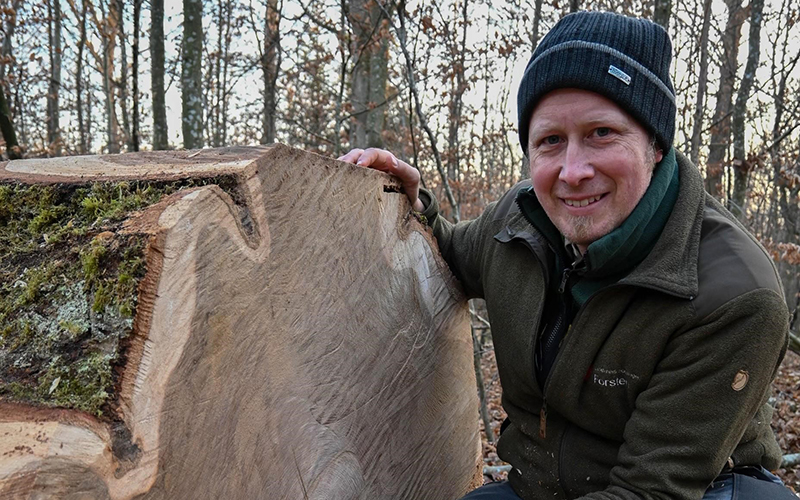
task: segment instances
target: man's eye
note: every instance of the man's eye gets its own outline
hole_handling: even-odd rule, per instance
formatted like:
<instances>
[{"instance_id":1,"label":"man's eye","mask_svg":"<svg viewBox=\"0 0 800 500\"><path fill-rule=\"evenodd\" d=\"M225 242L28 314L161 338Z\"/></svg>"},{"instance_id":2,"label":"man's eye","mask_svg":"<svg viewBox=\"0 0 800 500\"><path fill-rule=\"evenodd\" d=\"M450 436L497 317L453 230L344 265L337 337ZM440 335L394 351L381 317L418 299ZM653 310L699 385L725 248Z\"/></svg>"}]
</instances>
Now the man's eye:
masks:
<instances>
[{"instance_id":1,"label":"man's eye","mask_svg":"<svg viewBox=\"0 0 800 500\"><path fill-rule=\"evenodd\" d=\"M559 143L560 141L560 137L556 135L546 136L543 142L548 145L555 145Z\"/></svg>"},{"instance_id":2,"label":"man's eye","mask_svg":"<svg viewBox=\"0 0 800 500\"><path fill-rule=\"evenodd\" d=\"M602 137L607 136L610 132L610 128L606 127L601 127L597 128L595 132L596 132L597 136Z\"/></svg>"}]
</instances>

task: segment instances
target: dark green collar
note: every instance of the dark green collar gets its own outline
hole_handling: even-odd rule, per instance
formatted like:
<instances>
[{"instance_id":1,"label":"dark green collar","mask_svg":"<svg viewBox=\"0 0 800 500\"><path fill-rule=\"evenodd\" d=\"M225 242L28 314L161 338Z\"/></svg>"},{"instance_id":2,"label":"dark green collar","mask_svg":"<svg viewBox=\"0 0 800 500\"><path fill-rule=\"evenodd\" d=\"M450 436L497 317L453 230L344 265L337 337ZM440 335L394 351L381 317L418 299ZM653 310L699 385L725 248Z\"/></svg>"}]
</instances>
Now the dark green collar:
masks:
<instances>
[{"instance_id":1,"label":"dark green collar","mask_svg":"<svg viewBox=\"0 0 800 500\"><path fill-rule=\"evenodd\" d=\"M670 150L656 167L653 178L645 194L629 216L621 225L606 235L589 245L584 260L585 266L581 271L582 278L572 288L572 294L579 305L586 301L591 294L603 287L618 281L643 260L649 254L659 237L671 213L678 195L679 187L679 176L674 148ZM564 246L564 239L549 219L538 201L532 188L520 191L517 197L517 202L523 214L547 239L556 255L556 273L560 273L566 266L567 258Z\"/></svg>"}]
</instances>

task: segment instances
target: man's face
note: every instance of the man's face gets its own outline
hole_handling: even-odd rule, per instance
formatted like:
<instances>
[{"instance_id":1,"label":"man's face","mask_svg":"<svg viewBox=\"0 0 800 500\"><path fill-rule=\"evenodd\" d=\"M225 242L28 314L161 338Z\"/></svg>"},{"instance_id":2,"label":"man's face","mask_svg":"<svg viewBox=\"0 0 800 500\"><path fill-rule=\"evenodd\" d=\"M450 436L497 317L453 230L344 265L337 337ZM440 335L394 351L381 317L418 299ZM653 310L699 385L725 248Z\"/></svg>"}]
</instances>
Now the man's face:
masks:
<instances>
[{"instance_id":1,"label":"man's face","mask_svg":"<svg viewBox=\"0 0 800 500\"><path fill-rule=\"evenodd\" d=\"M594 92L575 89L560 89L549 93L538 103L532 114L529 131L529 151L531 178L536 196L550 219L562 234L585 252L588 245L618 227L631 213L648 188L655 163L661 161L663 154L651 144L647 131L632 117L612 101Z\"/></svg>"}]
</instances>

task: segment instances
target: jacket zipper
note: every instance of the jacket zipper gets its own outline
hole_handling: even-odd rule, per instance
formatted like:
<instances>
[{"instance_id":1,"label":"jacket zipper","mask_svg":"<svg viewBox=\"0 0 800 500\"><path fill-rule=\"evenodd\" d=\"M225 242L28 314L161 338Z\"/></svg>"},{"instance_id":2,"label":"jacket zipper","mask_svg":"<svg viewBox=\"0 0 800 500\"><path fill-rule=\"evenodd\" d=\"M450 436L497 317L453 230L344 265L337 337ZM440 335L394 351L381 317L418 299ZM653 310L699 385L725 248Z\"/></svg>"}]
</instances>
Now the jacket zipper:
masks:
<instances>
[{"instance_id":1,"label":"jacket zipper","mask_svg":"<svg viewBox=\"0 0 800 500\"><path fill-rule=\"evenodd\" d=\"M539 434L541 439L546 439L547 413L547 405L546 396L548 387L552 372L560 355L560 349L559 348L556 356L543 384L542 393L543 402L540 411L540 417ZM564 268L558 290L558 294L561 295L561 312L558 316L552 331L558 331L561 327L562 323L565 319L568 309L564 304L564 299L563 295L566 289L567 282L576 267L575 263L570 267ZM542 348L542 343L551 339L540 339L539 345L540 351ZM561 340L569 333L569 329L564 335Z\"/></svg>"}]
</instances>

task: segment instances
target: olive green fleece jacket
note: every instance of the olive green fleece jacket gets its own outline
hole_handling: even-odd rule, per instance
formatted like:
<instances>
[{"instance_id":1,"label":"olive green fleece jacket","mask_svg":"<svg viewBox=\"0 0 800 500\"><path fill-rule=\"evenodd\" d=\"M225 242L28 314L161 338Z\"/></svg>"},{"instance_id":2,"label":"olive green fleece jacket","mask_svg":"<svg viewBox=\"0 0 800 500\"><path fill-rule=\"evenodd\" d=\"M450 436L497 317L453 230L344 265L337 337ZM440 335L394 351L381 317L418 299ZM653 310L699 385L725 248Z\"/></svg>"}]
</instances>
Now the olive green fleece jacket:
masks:
<instances>
[{"instance_id":1,"label":"olive green fleece jacket","mask_svg":"<svg viewBox=\"0 0 800 500\"><path fill-rule=\"evenodd\" d=\"M533 356L546 290L554 272L553 253L543 236L525 218L514 201L518 192L531 185L529 181L518 184L476 219L453 225L438 215L438 203L427 190L421 193L426 215L445 258L469 295L486 299L503 393L503 405L511 421L498 443L498 455L513 466L508 480L522 499L700 499L708 486L726 465L760 465L773 470L780 464L780 452L770 427L769 387L787 347L789 315L775 267L763 248L725 209L704 192L699 171L682 155L678 154L680 189L673 211L650 254L624 278L592 294L577 313L542 390L535 378Z\"/></svg>"}]
</instances>

